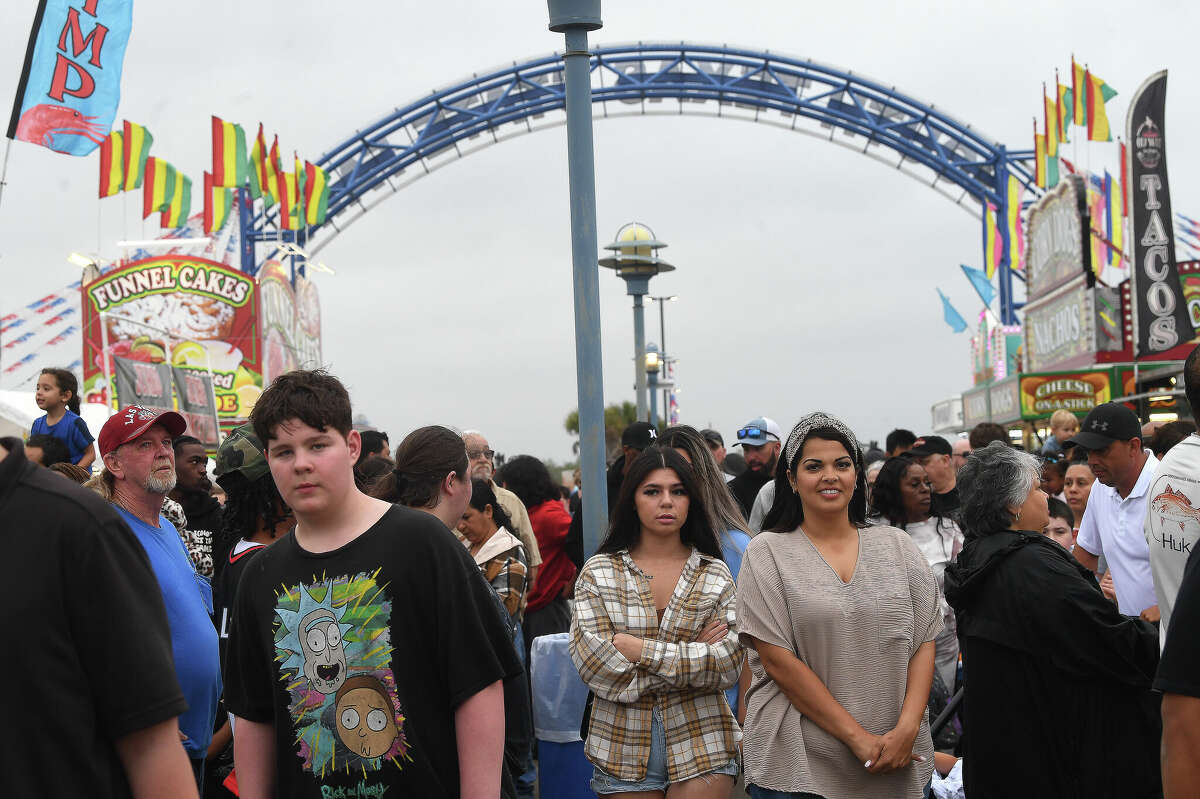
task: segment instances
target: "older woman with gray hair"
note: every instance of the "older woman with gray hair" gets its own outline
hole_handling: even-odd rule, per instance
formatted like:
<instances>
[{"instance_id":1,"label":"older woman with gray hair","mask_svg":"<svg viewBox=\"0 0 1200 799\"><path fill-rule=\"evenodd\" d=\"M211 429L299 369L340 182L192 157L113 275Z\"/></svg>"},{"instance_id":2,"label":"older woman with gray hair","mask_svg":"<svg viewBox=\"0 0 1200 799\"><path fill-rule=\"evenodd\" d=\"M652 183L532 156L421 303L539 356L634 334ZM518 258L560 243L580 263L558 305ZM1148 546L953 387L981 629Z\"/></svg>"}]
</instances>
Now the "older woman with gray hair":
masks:
<instances>
[{"instance_id":1,"label":"older woman with gray hair","mask_svg":"<svg viewBox=\"0 0 1200 799\"><path fill-rule=\"evenodd\" d=\"M862 459L855 437L843 422L822 412L803 417L789 435L776 467L774 503L766 518L765 528L747 547L738 582L739 637L748 650L753 682L748 693L743 752L747 782L754 799L801 797L884 799L921 797L933 770L933 750L926 710L934 668L934 639L942 628L937 585L924 556L907 533L889 526L866 527L866 489Z\"/></svg>"},{"instance_id":2,"label":"older woman with gray hair","mask_svg":"<svg viewBox=\"0 0 1200 799\"><path fill-rule=\"evenodd\" d=\"M1150 623L1121 615L1087 572L1068 552L1042 533L1048 521L1047 496L1040 488L1038 459L997 441L973 452L958 475L966 542L956 562L945 570L946 596L956 613L964 668L965 794L973 799L1027 795L1066 797L1149 797L1162 795L1158 756L1159 721L1150 688L1158 660L1158 635Z\"/></svg>"}]
</instances>

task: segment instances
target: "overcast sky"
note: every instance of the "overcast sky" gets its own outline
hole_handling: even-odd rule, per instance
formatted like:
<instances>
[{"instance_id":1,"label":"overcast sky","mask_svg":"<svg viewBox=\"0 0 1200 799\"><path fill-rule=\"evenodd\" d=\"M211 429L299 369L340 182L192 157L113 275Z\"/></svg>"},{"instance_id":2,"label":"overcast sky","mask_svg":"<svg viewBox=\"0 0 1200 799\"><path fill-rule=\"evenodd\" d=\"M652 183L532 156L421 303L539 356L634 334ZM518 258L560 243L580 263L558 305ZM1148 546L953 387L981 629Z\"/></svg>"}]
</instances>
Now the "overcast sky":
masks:
<instances>
[{"instance_id":1,"label":"overcast sky","mask_svg":"<svg viewBox=\"0 0 1200 799\"><path fill-rule=\"evenodd\" d=\"M641 219L671 246L662 253L679 271L652 280L651 293L679 295L667 312L667 345L679 362L681 421L732 435L741 423L765 413L786 428L817 407L844 417L865 441L900 425L925 433L931 404L970 387L969 333L954 335L942 320L938 286L972 322L981 306L957 265L981 265L980 224L951 202L907 176L844 148L764 125L696 117L629 118L596 122L595 141L600 245L609 242L623 222ZM576 404L565 128L557 127L487 148L410 185L363 217L320 253L337 276L320 275L325 360L350 388L356 408L397 441L411 429L431 422L482 429L497 450L569 460L572 446L562 420ZM199 182L210 158L209 114L279 134L282 148L312 160L390 110L489 68L561 49L562 36L548 32L545 2L257 2L157 3L137 0L118 116L150 127L155 150ZM1123 129L1127 99L1148 74L1170 69L1167 128L1172 196L1177 211L1200 214L1200 117L1195 33L1200 16L1192 3L913 2L642 2L608 0L594 44L683 40L765 49L850 69L924 100L1014 149L1031 147L1031 117L1040 113L1042 84L1067 73L1071 52L1120 93L1107 107L1114 130ZM77 278L64 256L75 250L115 257L117 239L159 235L136 219L133 197L126 225L120 200L96 200L97 157L72 158L21 142L14 144L0 212L0 316ZM604 270L601 284L605 403L633 399L631 303L620 280ZM0 3L0 99L11 102L36 0ZM1115 145L1090 145L1091 165L1116 167ZM647 313L648 339L659 339L657 310Z\"/></svg>"}]
</instances>

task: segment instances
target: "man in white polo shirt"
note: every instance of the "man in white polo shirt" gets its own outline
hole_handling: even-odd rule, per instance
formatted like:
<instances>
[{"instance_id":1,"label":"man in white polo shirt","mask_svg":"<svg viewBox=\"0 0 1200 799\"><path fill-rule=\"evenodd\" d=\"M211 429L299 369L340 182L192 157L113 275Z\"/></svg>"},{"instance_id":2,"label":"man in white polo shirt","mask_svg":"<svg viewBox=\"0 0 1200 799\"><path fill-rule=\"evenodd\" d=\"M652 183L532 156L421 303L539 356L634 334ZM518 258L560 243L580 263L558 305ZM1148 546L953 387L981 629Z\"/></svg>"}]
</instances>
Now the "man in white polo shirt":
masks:
<instances>
[{"instance_id":1,"label":"man in white polo shirt","mask_svg":"<svg viewBox=\"0 0 1200 799\"><path fill-rule=\"evenodd\" d=\"M1158 609L1144 529L1149 489L1158 461L1142 444L1140 422L1132 411L1118 403L1103 403L1090 411L1077 434L1067 442L1087 451L1089 466L1096 478L1082 522L1074 553L1077 560L1088 569L1096 571L1100 554L1106 558L1111 574L1120 612L1125 615L1140 616L1148 621L1158 621Z\"/></svg>"}]
</instances>

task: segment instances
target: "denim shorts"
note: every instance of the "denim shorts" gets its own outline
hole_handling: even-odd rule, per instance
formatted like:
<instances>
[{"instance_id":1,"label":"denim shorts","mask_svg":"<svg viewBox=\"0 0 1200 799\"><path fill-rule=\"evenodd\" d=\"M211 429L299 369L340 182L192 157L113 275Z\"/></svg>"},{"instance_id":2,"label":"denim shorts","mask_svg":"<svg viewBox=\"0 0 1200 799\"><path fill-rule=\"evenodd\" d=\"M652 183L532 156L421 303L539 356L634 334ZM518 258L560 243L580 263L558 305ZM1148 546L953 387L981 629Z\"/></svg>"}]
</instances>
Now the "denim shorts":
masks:
<instances>
[{"instance_id":1,"label":"denim shorts","mask_svg":"<svg viewBox=\"0 0 1200 799\"><path fill-rule=\"evenodd\" d=\"M641 780L632 781L619 779L596 767L590 783L591 790L599 795L640 791L665 791L669 786L667 765L665 731L659 710L656 706L652 712L651 747L647 765L646 776ZM712 774L733 776L736 780L739 770L736 757L724 765L698 776L703 776Z\"/></svg>"}]
</instances>

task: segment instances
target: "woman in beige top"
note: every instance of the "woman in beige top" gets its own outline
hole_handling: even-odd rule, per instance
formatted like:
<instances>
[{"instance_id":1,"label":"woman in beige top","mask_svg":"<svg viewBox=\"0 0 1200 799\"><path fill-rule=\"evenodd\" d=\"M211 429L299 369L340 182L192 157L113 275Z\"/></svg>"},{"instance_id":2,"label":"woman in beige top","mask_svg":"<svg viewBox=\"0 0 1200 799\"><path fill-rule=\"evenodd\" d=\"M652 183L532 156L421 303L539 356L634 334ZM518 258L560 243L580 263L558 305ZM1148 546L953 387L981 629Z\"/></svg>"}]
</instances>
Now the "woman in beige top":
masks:
<instances>
[{"instance_id":1,"label":"woman in beige top","mask_svg":"<svg viewBox=\"0 0 1200 799\"><path fill-rule=\"evenodd\" d=\"M753 682L748 695L743 753L747 783L754 799L811 796L827 799L890 799L921 796L934 766L926 708L934 667L934 640L942 627L936 581L924 557L909 536L893 527L865 527L865 479L855 436L841 421L820 412L804 417L793 429L777 465L775 502L767 518L765 531L749 543L739 576L737 612L740 638L748 650Z\"/></svg>"}]
</instances>

